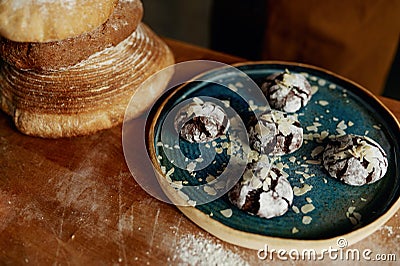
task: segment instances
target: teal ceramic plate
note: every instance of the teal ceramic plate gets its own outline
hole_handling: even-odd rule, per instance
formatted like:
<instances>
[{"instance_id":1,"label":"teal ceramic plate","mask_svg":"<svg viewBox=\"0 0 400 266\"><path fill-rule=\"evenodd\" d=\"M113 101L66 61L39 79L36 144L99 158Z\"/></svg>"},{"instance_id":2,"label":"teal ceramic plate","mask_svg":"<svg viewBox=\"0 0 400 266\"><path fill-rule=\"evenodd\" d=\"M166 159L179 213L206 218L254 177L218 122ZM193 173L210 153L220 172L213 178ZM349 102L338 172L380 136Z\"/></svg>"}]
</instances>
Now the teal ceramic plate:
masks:
<instances>
[{"instance_id":1,"label":"teal ceramic plate","mask_svg":"<svg viewBox=\"0 0 400 266\"><path fill-rule=\"evenodd\" d=\"M229 203L226 196L205 204L193 207L179 207L182 212L201 227L222 239L241 246L257 249L267 244L281 248L307 247L320 248L335 245L337 239L344 238L348 245L360 240L373 232L387 221L399 209L400 181L400 149L398 140L400 136L399 124L387 108L369 92L352 82L326 70L307 65L283 62L251 62L235 65L258 84L271 73L287 70L304 74L315 91L308 105L297 112L305 134L305 142L299 150L292 154L281 157L281 163L285 166L284 171L288 174L291 185L298 188L292 207L285 215L271 219L265 219L245 213ZM360 135L366 135L380 143L388 155L389 167L387 173L383 179L373 184L357 187L349 186L331 178L320 164L315 164L319 158L311 158L312 150L318 146L324 146L330 137L317 141L316 138L323 130L332 135L338 134L337 128L340 123L345 132ZM245 120L248 115L248 105L236 96L234 91L211 82L193 82L179 87L156 107L161 109L153 121L154 130L150 145L159 158L165 158L163 150L156 144L160 142L160 126L169 110L186 99L198 96L207 96L230 101L231 105L241 116ZM214 167L200 171L194 176L185 170L175 171L171 178L193 184L202 184L210 172L217 175L218 166L228 159L227 153L223 152ZM226 79L228 83L236 84L241 77L227 76L223 69L217 69L203 74L204 79L218 81ZM196 157L197 148L187 143L182 145L180 150L186 150L186 156ZM161 159L159 163L166 167L167 172L173 166L165 159ZM223 146L224 140L218 140L217 145Z\"/></svg>"}]
</instances>

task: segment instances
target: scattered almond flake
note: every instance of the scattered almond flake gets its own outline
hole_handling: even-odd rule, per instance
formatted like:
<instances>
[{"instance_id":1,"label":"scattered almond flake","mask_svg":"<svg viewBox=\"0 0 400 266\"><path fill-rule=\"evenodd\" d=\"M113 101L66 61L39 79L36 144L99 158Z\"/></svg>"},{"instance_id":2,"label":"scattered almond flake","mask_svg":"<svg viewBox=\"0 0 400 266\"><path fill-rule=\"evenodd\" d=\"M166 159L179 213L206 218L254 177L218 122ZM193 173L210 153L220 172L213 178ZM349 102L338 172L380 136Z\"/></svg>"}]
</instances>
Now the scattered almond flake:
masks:
<instances>
[{"instance_id":1,"label":"scattered almond flake","mask_svg":"<svg viewBox=\"0 0 400 266\"><path fill-rule=\"evenodd\" d=\"M336 89L336 85L334 84L330 84L328 88L334 90L332 89Z\"/></svg>"},{"instance_id":2,"label":"scattered almond flake","mask_svg":"<svg viewBox=\"0 0 400 266\"><path fill-rule=\"evenodd\" d=\"M346 132L344 130L337 128L336 130L339 135L337 136L341 136L346 135Z\"/></svg>"},{"instance_id":3,"label":"scattered almond flake","mask_svg":"<svg viewBox=\"0 0 400 266\"><path fill-rule=\"evenodd\" d=\"M212 147L216 147L217 146L217 142L216 141L212 141Z\"/></svg>"},{"instance_id":4,"label":"scattered almond flake","mask_svg":"<svg viewBox=\"0 0 400 266\"><path fill-rule=\"evenodd\" d=\"M227 139L226 135L222 135L221 134L220 139L223 140Z\"/></svg>"},{"instance_id":5,"label":"scattered almond flake","mask_svg":"<svg viewBox=\"0 0 400 266\"><path fill-rule=\"evenodd\" d=\"M185 157L185 162L189 161L189 158Z\"/></svg>"},{"instance_id":6,"label":"scattered almond flake","mask_svg":"<svg viewBox=\"0 0 400 266\"><path fill-rule=\"evenodd\" d=\"M304 184L304 180L305 179L301 178L299 180L301 184Z\"/></svg>"},{"instance_id":7,"label":"scattered almond flake","mask_svg":"<svg viewBox=\"0 0 400 266\"><path fill-rule=\"evenodd\" d=\"M226 108L230 107L230 101L228 100L222 100L221 102L223 103Z\"/></svg>"},{"instance_id":8,"label":"scattered almond flake","mask_svg":"<svg viewBox=\"0 0 400 266\"><path fill-rule=\"evenodd\" d=\"M157 158L160 162L162 160L162 156L160 155L158 155Z\"/></svg>"},{"instance_id":9,"label":"scattered almond flake","mask_svg":"<svg viewBox=\"0 0 400 266\"><path fill-rule=\"evenodd\" d=\"M311 94L314 95L317 91L318 93L319 88L316 86L311 86Z\"/></svg>"},{"instance_id":10,"label":"scattered almond flake","mask_svg":"<svg viewBox=\"0 0 400 266\"><path fill-rule=\"evenodd\" d=\"M204 161L205 160L201 157L199 157L194 160L199 163L200 163Z\"/></svg>"},{"instance_id":11,"label":"scattered almond flake","mask_svg":"<svg viewBox=\"0 0 400 266\"><path fill-rule=\"evenodd\" d=\"M347 104L351 102L347 99L346 101L345 99L345 103L347 103Z\"/></svg>"},{"instance_id":12,"label":"scattered almond flake","mask_svg":"<svg viewBox=\"0 0 400 266\"><path fill-rule=\"evenodd\" d=\"M328 182L329 181L325 178L323 178L323 181L326 185Z\"/></svg>"},{"instance_id":13,"label":"scattered almond flake","mask_svg":"<svg viewBox=\"0 0 400 266\"><path fill-rule=\"evenodd\" d=\"M204 101L197 97L195 97L191 99L194 101L192 102L196 102L195 103L200 105L205 103L204 102Z\"/></svg>"},{"instance_id":14,"label":"scattered almond flake","mask_svg":"<svg viewBox=\"0 0 400 266\"><path fill-rule=\"evenodd\" d=\"M313 134L311 133L307 134L304 134L303 137L304 140L313 140Z\"/></svg>"},{"instance_id":15,"label":"scattered almond flake","mask_svg":"<svg viewBox=\"0 0 400 266\"><path fill-rule=\"evenodd\" d=\"M357 212L353 212L353 216L359 221L361 221L362 216L361 215L361 214Z\"/></svg>"},{"instance_id":16,"label":"scattered almond flake","mask_svg":"<svg viewBox=\"0 0 400 266\"><path fill-rule=\"evenodd\" d=\"M348 96L346 95L348 94L344 93L341 95L346 98Z\"/></svg>"},{"instance_id":17,"label":"scattered almond flake","mask_svg":"<svg viewBox=\"0 0 400 266\"><path fill-rule=\"evenodd\" d=\"M340 120L339 119L335 117L333 117L332 120L336 122Z\"/></svg>"},{"instance_id":18,"label":"scattered almond flake","mask_svg":"<svg viewBox=\"0 0 400 266\"><path fill-rule=\"evenodd\" d=\"M312 199L310 197L306 197L306 201L309 203L312 203Z\"/></svg>"},{"instance_id":19,"label":"scattered almond flake","mask_svg":"<svg viewBox=\"0 0 400 266\"><path fill-rule=\"evenodd\" d=\"M240 82L236 82L235 86L239 88L243 88L245 86Z\"/></svg>"},{"instance_id":20,"label":"scattered almond flake","mask_svg":"<svg viewBox=\"0 0 400 266\"><path fill-rule=\"evenodd\" d=\"M314 118L315 121L319 121L319 118L317 117Z\"/></svg>"},{"instance_id":21,"label":"scattered almond flake","mask_svg":"<svg viewBox=\"0 0 400 266\"><path fill-rule=\"evenodd\" d=\"M359 199L364 202L365 202L367 201L368 200L362 197Z\"/></svg>"},{"instance_id":22,"label":"scattered almond flake","mask_svg":"<svg viewBox=\"0 0 400 266\"><path fill-rule=\"evenodd\" d=\"M213 176L209 174L206 178L206 182L209 183L210 183L216 180L217 179Z\"/></svg>"},{"instance_id":23,"label":"scattered almond flake","mask_svg":"<svg viewBox=\"0 0 400 266\"><path fill-rule=\"evenodd\" d=\"M208 142L207 144L206 142L205 147L209 149L210 148L211 148L210 144Z\"/></svg>"},{"instance_id":24,"label":"scattered almond flake","mask_svg":"<svg viewBox=\"0 0 400 266\"><path fill-rule=\"evenodd\" d=\"M189 184L190 183L186 180L185 180L181 182L185 185Z\"/></svg>"},{"instance_id":25,"label":"scattered almond flake","mask_svg":"<svg viewBox=\"0 0 400 266\"><path fill-rule=\"evenodd\" d=\"M346 125L344 120L342 120L342 121L338 123L337 128L342 129L342 130L347 129L347 125Z\"/></svg>"},{"instance_id":26,"label":"scattered almond flake","mask_svg":"<svg viewBox=\"0 0 400 266\"><path fill-rule=\"evenodd\" d=\"M318 104L322 106L326 106L329 105L329 102L324 100L320 100L319 99Z\"/></svg>"},{"instance_id":27,"label":"scattered almond flake","mask_svg":"<svg viewBox=\"0 0 400 266\"><path fill-rule=\"evenodd\" d=\"M328 109L324 112L329 113L330 113L330 110Z\"/></svg>"},{"instance_id":28,"label":"scattered almond flake","mask_svg":"<svg viewBox=\"0 0 400 266\"><path fill-rule=\"evenodd\" d=\"M211 218L213 215L212 211L209 215Z\"/></svg>"},{"instance_id":29,"label":"scattered almond flake","mask_svg":"<svg viewBox=\"0 0 400 266\"><path fill-rule=\"evenodd\" d=\"M164 166L159 167L161 168L161 172L164 174L166 174L166 167Z\"/></svg>"},{"instance_id":30,"label":"scattered almond flake","mask_svg":"<svg viewBox=\"0 0 400 266\"><path fill-rule=\"evenodd\" d=\"M306 173L304 173L303 176L306 180L312 176Z\"/></svg>"},{"instance_id":31,"label":"scattered almond flake","mask_svg":"<svg viewBox=\"0 0 400 266\"><path fill-rule=\"evenodd\" d=\"M226 142L222 143L222 148L225 149L229 148L230 147L230 143Z\"/></svg>"},{"instance_id":32,"label":"scattered almond flake","mask_svg":"<svg viewBox=\"0 0 400 266\"><path fill-rule=\"evenodd\" d=\"M305 173L300 171L295 171L295 173L299 175L303 175Z\"/></svg>"},{"instance_id":33,"label":"scattered almond flake","mask_svg":"<svg viewBox=\"0 0 400 266\"><path fill-rule=\"evenodd\" d=\"M320 135L320 139L323 140L328 136L329 136L329 132L327 131L322 131Z\"/></svg>"},{"instance_id":34,"label":"scattered almond flake","mask_svg":"<svg viewBox=\"0 0 400 266\"><path fill-rule=\"evenodd\" d=\"M292 156L290 158L289 156L289 161L293 163L296 161L296 157Z\"/></svg>"},{"instance_id":35,"label":"scattered almond flake","mask_svg":"<svg viewBox=\"0 0 400 266\"><path fill-rule=\"evenodd\" d=\"M169 177L174 173L175 169L173 166L166 174L166 177Z\"/></svg>"},{"instance_id":36,"label":"scattered almond flake","mask_svg":"<svg viewBox=\"0 0 400 266\"><path fill-rule=\"evenodd\" d=\"M320 154L321 154L322 150L323 152L325 148L322 146L318 146L314 148L311 153L311 157L314 158Z\"/></svg>"},{"instance_id":37,"label":"scattered almond flake","mask_svg":"<svg viewBox=\"0 0 400 266\"><path fill-rule=\"evenodd\" d=\"M318 132L318 128L317 127L313 125L314 126L307 126L306 129L307 131L311 131Z\"/></svg>"},{"instance_id":38,"label":"scattered almond flake","mask_svg":"<svg viewBox=\"0 0 400 266\"><path fill-rule=\"evenodd\" d=\"M304 185L300 188L296 186L293 189L294 195L297 196L301 196L312 190L313 186L312 185L304 184L302 184Z\"/></svg>"},{"instance_id":39,"label":"scattered almond flake","mask_svg":"<svg viewBox=\"0 0 400 266\"><path fill-rule=\"evenodd\" d=\"M180 149L180 146L177 144L176 144L172 147L175 149Z\"/></svg>"},{"instance_id":40,"label":"scattered almond flake","mask_svg":"<svg viewBox=\"0 0 400 266\"><path fill-rule=\"evenodd\" d=\"M299 232L299 230L295 227L293 227L292 230L292 234L295 234Z\"/></svg>"},{"instance_id":41,"label":"scattered almond flake","mask_svg":"<svg viewBox=\"0 0 400 266\"><path fill-rule=\"evenodd\" d=\"M300 165L300 161L295 162L299 165Z\"/></svg>"},{"instance_id":42,"label":"scattered almond flake","mask_svg":"<svg viewBox=\"0 0 400 266\"><path fill-rule=\"evenodd\" d=\"M164 144L165 149L166 148L169 148L171 146L168 144Z\"/></svg>"},{"instance_id":43,"label":"scattered almond flake","mask_svg":"<svg viewBox=\"0 0 400 266\"><path fill-rule=\"evenodd\" d=\"M276 167L280 170L282 170L284 166L282 162L280 162L276 164Z\"/></svg>"},{"instance_id":44,"label":"scattered almond flake","mask_svg":"<svg viewBox=\"0 0 400 266\"><path fill-rule=\"evenodd\" d=\"M192 172L189 174L193 177L197 176L196 175L196 172Z\"/></svg>"},{"instance_id":45,"label":"scattered almond flake","mask_svg":"<svg viewBox=\"0 0 400 266\"><path fill-rule=\"evenodd\" d=\"M307 168L304 170L306 174L307 173L309 172L309 168ZM310 175L310 177L311 177L311 176Z\"/></svg>"},{"instance_id":46,"label":"scattered almond flake","mask_svg":"<svg viewBox=\"0 0 400 266\"><path fill-rule=\"evenodd\" d=\"M364 134L364 135L368 135L369 133L369 131L367 129Z\"/></svg>"},{"instance_id":47,"label":"scattered almond flake","mask_svg":"<svg viewBox=\"0 0 400 266\"><path fill-rule=\"evenodd\" d=\"M349 216L351 217L348 217L348 218L351 222L353 225L357 225L358 223L357 219L353 217Z\"/></svg>"},{"instance_id":48,"label":"scattered almond flake","mask_svg":"<svg viewBox=\"0 0 400 266\"><path fill-rule=\"evenodd\" d=\"M301 72L298 74L300 74L307 78L309 75L309 74L305 72Z\"/></svg>"},{"instance_id":49,"label":"scattered almond flake","mask_svg":"<svg viewBox=\"0 0 400 266\"><path fill-rule=\"evenodd\" d=\"M318 122L313 122L313 125L317 127L323 126L322 125L322 124Z\"/></svg>"},{"instance_id":50,"label":"scattered almond flake","mask_svg":"<svg viewBox=\"0 0 400 266\"><path fill-rule=\"evenodd\" d=\"M203 188L206 193L213 196L217 194L216 190L212 187L208 186L204 186L204 188Z\"/></svg>"},{"instance_id":51,"label":"scattered almond flake","mask_svg":"<svg viewBox=\"0 0 400 266\"><path fill-rule=\"evenodd\" d=\"M160 147L163 146L163 143L159 141L160 142L157 142L156 146Z\"/></svg>"},{"instance_id":52,"label":"scattered almond flake","mask_svg":"<svg viewBox=\"0 0 400 266\"><path fill-rule=\"evenodd\" d=\"M305 214L306 214L314 210L315 208L315 206L313 204L309 203L304 205L301 208L301 212Z\"/></svg>"},{"instance_id":53,"label":"scattered almond flake","mask_svg":"<svg viewBox=\"0 0 400 266\"><path fill-rule=\"evenodd\" d=\"M239 91L238 90L237 87L233 84L228 84L228 88L235 92Z\"/></svg>"},{"instance_id":54,"label":"scattered almond flake","mask_svg":"<svg viewBox=\"0 0 400 266\"><path fill-rule=\"evenodd\" d=\"M186 170L189 172L193 172L196 167L196 163L195 162L191 162L186 166Z\"/></svg>"},{"instance_id":55,"label":"scattered almond flake","mask_svg":"<svg viewBox=\"0 0 400 266\"><path fill-rule=\"evenodd\" d=\"M310 76L309 80L310 79L312 81L317 81L317 77L313 76Z\"/></svg>"},{"instance_id":56,"label":"scattered almond flake","mask_svg":"<svg viewBox=\"0 0 400 266\"><path fill-rule=\"evenodd\" d=\"M352 206L348 208L349 215L350 214L352 214L356 208L357 207Z\"/></svg>"},{"instance_id":57,"label":"scattered almond flake","mask_svg":"<svg viewBox=\"0 0 400 266\"><path fill-rule=\"evenodd\" d=\"M309 164L316 165L320 165L321 163L321 161L319 160L306 160L305 162Z\"/></svg>"},{"instance_id":58,"label":"scattered almond flake","mask_svg":"<svg viewBox=\"0 0 400 266\"><path fill-rule=\"evenodd\" d=\"M187 202L189 206L195 207L196 205L196 201L192 200L188 200Z\"/></svg>"},{"instance_id":59,"label":"scattered almond flake","mask_svg":"<svg viewBox=\"0 0 400 266\"><path fill-rule=\"evenodd\" d=\"M381 130L381 127L378 125L373 125L373 129L374 128L378 130Z\"/></svg>"},{"instance_id":60,"label":"scattered almond flake","mask_svg":"<svg viewBox=\"0 0 400 266\"><path fill-rule=\"evenodd\" d=\"M293 204L292 209L296 214L300 213L300 211L298 207L294 205Z\"/></svg>"},{"instance_id":61,"label":"scattered almond flake","mask_svg":"<svg viewBox=\"0 0 400 266\"><path fill-rule=\"evenodd\" d=\"M179 190L183 188L183 186L182 181L172 181L174 182L170 183L171 187L172 187Z\"/></svg>"},{"instance_id":62,"label":"scattered almond flake","mask_svg":"<svg viewBox=\"0 0 400 266\"><path fill-rule=\"evenodd\" d=\"M201 182L204 180L202 178L198 178L198 181Z\"/></svg>"},{"instance_id":63,"label":"scattered almond flake","mask_svg":"<svg viewBox=\"0 0 400 266\"><path fill-rule=\"evenodd\" d=\"M312 219L310 216L303 216L302 221L302 223L306 225L311 223Z\"/></svg>"},{"instance_id":64,"label":"scattered almond flake","mask_svg":"<svg viewBox=\"0 0 400 266\"><path fill-rule=\"evenodd\" d=\"M187 201L191 200L190 199L187 194L186 194L180 190L178 190L177 193L183 200L187 202Z\"/></svg>"},{"instance_id":65,"label":"scattered almond flake","mask_svg":"<svg viewBox=\"0 0 400 266\"><path fill-rule=\"evenodd\" d=\"M220 213L227 218L230 218L232 215L233 214L232 209L228 208L230 209L220 210Z\"/></svg>"},{"instance_id":66,"label":"scattered almond flake","mask_svg":"<svg viewBox=\"0 0 400 266\"><path fill-rule=\"evenodd\" d=\"M302 159L305 160L308 158L305 156L303 156Z\"/></svg>"},{"instance_id":67,"label":"scattered almond flake","mask_svg":"<svg viewBox=\"0 0 400 266\"><path fill-rule=\"evenodd\" d=\"M321 86L325 86L326 84L326 80L322 79L319 79L318 81L318 85Z\"/></svg>"},{"instance_id":68,"label":"scattered almond flake","mask_svg":"<svg viewBox=\"0 0 400 266\"><path fill-rule=\"evenodd\" d=\"M351 127L355 124L351 121L349 121L347 125L350 127Z\"/></svg>"}]
</instances>

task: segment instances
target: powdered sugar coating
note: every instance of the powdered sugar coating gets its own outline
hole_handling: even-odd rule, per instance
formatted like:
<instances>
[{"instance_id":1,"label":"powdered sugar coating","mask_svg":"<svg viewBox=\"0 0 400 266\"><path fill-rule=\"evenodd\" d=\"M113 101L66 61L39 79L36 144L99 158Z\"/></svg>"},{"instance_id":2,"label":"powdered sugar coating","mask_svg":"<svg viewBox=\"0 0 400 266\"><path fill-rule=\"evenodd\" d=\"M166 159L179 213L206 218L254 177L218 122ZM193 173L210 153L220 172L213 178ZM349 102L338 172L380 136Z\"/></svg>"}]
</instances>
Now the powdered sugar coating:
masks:
<instances>
[{"instance_id":1,"label":"powdered sugar coating","mask_svg":"<svg viewBox=\"0 0 400 266\"><path fill-rule=\"evenodd\" d=\"M323 164L325 168L331 176L349 185L358 186L373 183L379 180L386 174L388 163L386 154L379 144L373 140L365 136L349 135L345 135L332 140L328 145L327 145L323 154Z\"/></svg>"},{"instance_id":2,"label":"powdered sugar coating","mask_svg":"<svg viewBox=\"0 0 400 266\"><path fill-rule=\"evenodd\" d=\"M267 219L283 215L287 212L293 201L293 190L288 180L284 177L282 172L276 166L272 166L270 170L263 175L262 172L257 172L257 164L249 164L248 167L240 180L229 193L228 195L231 202L240 209L247 212Z\"/></svg>"},{"instance_id":3,"label":"powdered sugar coating","mask_svg":"<svg viewBox=\"0 0 400 266\"><path fill-rule=\"evenodd\" d=\"M282 73L275 73L267 77L265 82L260 86L267 99L271 107L275 109L291 113L295 112L306 105L311 98L311 87L308 81L303 75L294 73L292 74L287 71Z\"/></svg>"}]
</instances>

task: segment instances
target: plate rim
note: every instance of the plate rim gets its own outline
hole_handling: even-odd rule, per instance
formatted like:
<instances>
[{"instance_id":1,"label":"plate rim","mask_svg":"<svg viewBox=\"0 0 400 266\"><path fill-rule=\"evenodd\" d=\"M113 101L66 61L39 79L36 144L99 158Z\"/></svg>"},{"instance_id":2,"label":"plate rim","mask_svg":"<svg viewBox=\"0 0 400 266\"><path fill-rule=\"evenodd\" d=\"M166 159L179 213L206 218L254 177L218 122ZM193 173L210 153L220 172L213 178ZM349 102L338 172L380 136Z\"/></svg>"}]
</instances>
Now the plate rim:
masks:
<instances>
[{"instance_id":1,"label":"plate rim","mask_svg":"<svg viewBox=\"0 0 400 266\"><path fill-rule=\"evenodd\" d=\"M399 196L390 208L370 223L347 233L332 237L323 239L297 239L262 235L254 233L242 231L228 226L212 218L208 215L194 207L176 205L177 208L189 219L198 226L212 235L226 242L239 246L255 250L265 249L265 245L276 250L283 249L287 250L296 249L299 251L306 249L313 249L319 254L330 247L336 248L338 239L345 239L348 243L347 247L352 245L358 242L372 234L388 221L400 208L400 198ZM383 104L379 98L361 85L349 79L324 68L304 63L276 60L263 60L259 61L248 61L232 64L227 66L238 67L256 65L283 65L307 68L321 72L351 84L380 105L391 117L400 132L400 123L388 107ZM175 89L161 102L154 114L148 129L146 144L149 155L158 178L165 178L158 163L154 145L154 129L157 121L166 103L177 93L186 86L187 82ZM192 78L189 82L197 79L209 73L224 68L222 67L209 70L199 74ZM163 192L170 194L167 190ZM163 190L165 188L162 184Z\"/></svg>"}]
</instances>

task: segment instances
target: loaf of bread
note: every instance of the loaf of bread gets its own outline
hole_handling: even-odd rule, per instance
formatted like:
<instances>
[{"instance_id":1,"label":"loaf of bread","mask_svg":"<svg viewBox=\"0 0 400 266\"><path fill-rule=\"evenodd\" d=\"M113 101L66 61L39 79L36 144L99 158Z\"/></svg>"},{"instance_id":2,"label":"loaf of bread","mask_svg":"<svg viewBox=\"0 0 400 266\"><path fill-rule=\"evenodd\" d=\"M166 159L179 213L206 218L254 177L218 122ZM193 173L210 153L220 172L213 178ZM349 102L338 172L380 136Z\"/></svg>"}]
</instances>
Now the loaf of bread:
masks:
<instances>
[{"instance_id":1,"label":"loaf of bread","mask_svg":"<svg viewBox=\"0 0 400 266\"><path fill-rule=\"evenodd\" d=\"M12 117L17 129L25 134L47 138L71 137L90 134L122 123L126 109L133 95L135 95L134 102L130 107L130 119L138 116L158 98L169 81L172 71L166 71L146 87L141 84L156 72L174 63L174 58L168 46L148 27L141 22L143 11L140 0L119 0L108 19L96 29L60 41L44 42L16 42L3 35L0 45L0 108ZM35 2L53 2L50 0L34 1Z\"/></svg>"}]
</instances>

